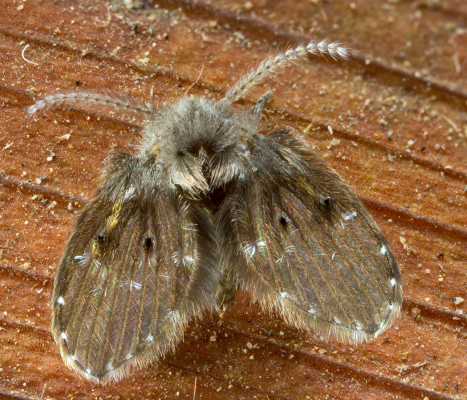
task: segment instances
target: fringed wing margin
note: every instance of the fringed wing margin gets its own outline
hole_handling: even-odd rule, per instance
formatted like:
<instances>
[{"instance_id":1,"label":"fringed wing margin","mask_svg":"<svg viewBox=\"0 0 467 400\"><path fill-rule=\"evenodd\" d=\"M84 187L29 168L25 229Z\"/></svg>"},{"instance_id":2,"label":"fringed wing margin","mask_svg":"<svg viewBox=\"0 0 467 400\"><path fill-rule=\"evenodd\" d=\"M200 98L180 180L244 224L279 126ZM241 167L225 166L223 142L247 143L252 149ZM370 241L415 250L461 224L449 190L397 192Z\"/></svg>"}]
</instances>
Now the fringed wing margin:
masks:
<instances>
[{"instance_id":1,"label":"fringed wing margin","mask_svg":"<svg viewBox=\"0 0 467 400\"><path fill-rule=\"evenodd\" d=\"M218 290L219 272L215 263L216 249L214 245L210 220L204 212L175 193L167 193L156 185L160 178L156 169L132 154L119 153L111 158L98 190L79 218L58 269L55 281L53 300L53 333L66 364L91 381L105 383L125 377L132 366L141 367L164 356L182 338L188 321L206 309L214 306L214 295Z\"/></svg>"},{"instance_id":2,"label":"fringed wing margin","mask_svg":"<svg viewBox=\"0 0 467 400\"><path fill-rule=\"evenodd\" d=\"M402 287L399 267L387 241L350 187L323 161L300 142L289 129L279 129L264 137L256 135L250 144L252 159L252 172L239 182L234 192L223 206L220 219L223 231L227 232L223 246L230 244L232 250L224 251L224 257L230 259L238 285L248 290L265 309L277 311L291 325L301 329L312 330L320 336L333 337L340 341L354 343L376 337L389 326L399 313L402 301Z\"/></svg>"}]
</instances>

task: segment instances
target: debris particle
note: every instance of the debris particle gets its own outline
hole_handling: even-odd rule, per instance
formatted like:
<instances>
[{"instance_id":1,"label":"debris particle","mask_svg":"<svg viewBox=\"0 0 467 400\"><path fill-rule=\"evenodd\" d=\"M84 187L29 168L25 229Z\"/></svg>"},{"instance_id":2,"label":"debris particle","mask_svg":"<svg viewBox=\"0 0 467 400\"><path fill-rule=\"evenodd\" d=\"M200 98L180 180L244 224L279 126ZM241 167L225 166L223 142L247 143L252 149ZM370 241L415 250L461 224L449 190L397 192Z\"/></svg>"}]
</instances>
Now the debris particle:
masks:
<instances>
[{"instance_id":1,"label":"debris particle","mask_svg":"<svg viewBox=\"0 0 467 400\"><path fill-rule=\"evenodd\" d=\"M459 305L460 303L464 302L464 299L461 297L455 297L451 298L451 301L454 302L455 305Z\"/></svg>"},{"instance_id":2,"label":"debris particle","mask_svg":"<svg viewBox=\"0 0 467 400\"><path fill-rule=\"evenodd\" d=\"M427 363L425 360L424 362L420 362L413 365L412 368L419 368L427 364Z\"/></svg>"},{"instance_id":3,"label":"debris particle","mask_svg":"<svg viewBox=\"0 0 467 400\"><path fill-rule=\"evenodd\" d=\"M29 270L31 268L31 264L28 262L26 262L22 264L21 267L22 268L26 270Z\"/></svg>"},{"instance_id":4,"label":"debris particle","mask_svg":"<svg viewBox=\"0 0 467 400\"><path fill-rule=\"evenodd\" d=\"M341 141L339 139L333 138L331 141L329 146L328 149L332 149L333 148L340 144Z\"/></svg>"},{"instance_id":5,"label":"debris particle","mask_svg":"<svg viewBox=\"0 0 467 400\"><path fill-rule=\"evenodd\" d=\"M251 11L253 8L253 3L251 1L247 1L244 6L244 7L247 11Z\"/></svg>"},{"instance_id":6,"label":"debris particle","mask_svg":"<svg viewBox=\"0 0 467 400\"><path fill-rule=\"evenodd\" d=\"M2 150L5 150L12 146L14 142L11 142L5 146Z\"/></svg>"},{"instance_id":7,"label":"debris particle","mask_svg":"<svg viewBox=\"0 0 467 400\"><path fill-rule=\"evenodd\" d=\"M308 134L311 130L313 126L314 125L310 123L305 129L304 132L306 134Z\"/></svg>"}]
</instances>

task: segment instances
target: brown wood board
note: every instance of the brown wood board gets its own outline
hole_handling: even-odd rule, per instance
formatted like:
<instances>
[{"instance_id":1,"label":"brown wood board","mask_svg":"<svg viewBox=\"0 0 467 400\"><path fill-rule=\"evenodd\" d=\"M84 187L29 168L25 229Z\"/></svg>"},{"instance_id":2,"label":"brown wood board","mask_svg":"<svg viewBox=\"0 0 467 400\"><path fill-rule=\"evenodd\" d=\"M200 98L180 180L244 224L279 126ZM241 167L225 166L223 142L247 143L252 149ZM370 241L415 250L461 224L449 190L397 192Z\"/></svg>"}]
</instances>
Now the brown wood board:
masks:
<instances>
[{"instance_id":1,"label":"brown wood board","mask_svg":"<svg viewBox=\"0 0 467 400\"><path fill-rule=\"evenodd\" d=\"M425 399L467 399L467 354L465 302L455 306L451 297L467 297L467 162L467 3L461 0L435 1L309 1L156 1L131 11L115 4L108 20L107 3L41 0L0 1L0 320L0 399L124 399L193 398L196 383L196 399ZM188 93L219 100L231 84L265 57L298 42L316 39L340 40L353 49L350 62L338 62L312 57L255 89L237 107L251 107L265 90L273 90L276 96L265 112L264 126L289 125L302 132L308 141L355 190L391 243L401 267L404 280L404 305L400 319L377 340L356 346L327 342L288 327L279 317L265 314L242 292L221 323L218 315L208 315L201 321L193 321L174 354L118 383L104 387L84 381L64 365L50 332L50 307L55 269L77 214L93 191L105 158L114 150L134 150L143 119L102 108L79 107L50 109L31 119L25 110L39 95L81 89L123 94L144 104L148 99L157 104L178 99Z\"/></svg>"}]
</instances>

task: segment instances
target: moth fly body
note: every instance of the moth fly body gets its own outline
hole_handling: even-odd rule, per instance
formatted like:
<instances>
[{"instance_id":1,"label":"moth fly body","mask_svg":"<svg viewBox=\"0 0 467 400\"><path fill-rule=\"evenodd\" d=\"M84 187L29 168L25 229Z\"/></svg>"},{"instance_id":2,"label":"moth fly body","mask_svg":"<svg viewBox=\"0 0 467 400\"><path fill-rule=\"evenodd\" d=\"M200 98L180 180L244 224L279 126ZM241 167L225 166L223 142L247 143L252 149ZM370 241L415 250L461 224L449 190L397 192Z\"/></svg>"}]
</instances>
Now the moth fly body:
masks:
<instances>
[{"instance_id":1,"label":"moth fly body","mask_svg":"<svg viewBox=\"0 0 467 400\"><path fill-rule=\"evenodd\" d=\"M230 88L223 99L216 102L204 98L186 97L158 108L151 104L139 105L122 97L86 92L48 95L28 108L31 115L46 108L83 102L133 111L147 116L138 154L121 153L109 155L102 177L94 194L78 218L59 265L54 285L52 330L66 364L88 380L104 384L127 377L133 367L143 367L164 357L182 338L189 322L209 310L225 311L231 305L237 288L246 289L265 311L276 311L290 326L344 342L356 343L377 337L399 314L402 301L402 281L399 267L388 242L351 188L289 127L279 127L261 136L261 112L274 95L267 91L250 110L233 108L232 104L245 95L254 85L311 53L345 59L349 52L339 44L322 41L300 46L266 59Z\"/></svg>"}]
</instances>

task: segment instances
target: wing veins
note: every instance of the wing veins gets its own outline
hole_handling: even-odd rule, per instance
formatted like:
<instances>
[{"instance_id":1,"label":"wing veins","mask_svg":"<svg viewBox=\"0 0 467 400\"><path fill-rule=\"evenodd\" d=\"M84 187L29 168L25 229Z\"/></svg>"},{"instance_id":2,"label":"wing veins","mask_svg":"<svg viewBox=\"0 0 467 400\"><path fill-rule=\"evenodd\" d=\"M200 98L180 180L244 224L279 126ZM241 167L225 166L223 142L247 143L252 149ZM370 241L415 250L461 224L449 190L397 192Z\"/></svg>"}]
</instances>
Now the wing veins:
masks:
<instances>
[{"instance_id":1,"label":"wing veins","mask_svg":"<svg viewBox=\"0 0 467 400\"><path fill-rule=\"evenodd\" d=\"M114 353L116 358L118 359L122 356L123 346L129 318L129 311L123 314L123 320L120 326L118 336ZM134 263L130 263L131 267L129 279L129 283L125 295L125 305L123 308L125 311L128 305L131 300L132 284L131 286L132 278L135 272ZM133 240L130 242L134 242L135 232L133 231L131 236ZM129 258L133 255L128 252L127 253ZM136 231L136 235L140 234ZM122 263L123 265L127 263Z\"/></svg>"},{"instance_id":2,"label":"wing veins","mask_svg":"<svg viewBox=\"0 0 467 400\"><path fill-rule=\"evenodd\" d=\"M110 309L112 315L115 308L115 302L117 298L118 289L117 287L116 292L117 293L113 296L112 307L108 309ZM105 367L104 362L106 361L104 357L102 356L97 359L102 359L102 363L100 366L99 370L101 370ZM111 330L111 329L112 328L108 329L104 328L105 332L106 338L110 336ZM144 292L144 288L145 280L143 280L143 285L142 287L139 291L139 296L141 296ZM110 370L105 372L102 376L111 371L116 369L118 367L112 366L114 367ZM111 314L106 322L106 326L107 326L112 316ZM104 355L104 350L105 350L104 346L102 346L102 355ZM131 296L131 284L129 285L130 293L130 298ZM117 286L120 279L115 282ZM123 271L123 267L124 263L122 263L122 273ZM135 268L134 272L135 274L136 270ZM130 279L131 283L132 279ZM138 259L138 257L135 258ZM121 274L120 277L121 279ZM132 347L133 349L133 344Z\"/></svg>"},{"instance_id":3,"label":"wing veins","mask_svg":"<svg viewBox=\"0 0 467 400\"><path fill-rule=\"evenodd\" d=\"M114 313L115 307L115 303L118 296L118 286L114 291L112 298L109 318L105 321L105 327L107 327ZM93 325L92 323L90 338L94 338L94 328L97 317L98 312L104 298L104 291L99 295L99 300L97 309L97 313L93 317ZM125 271L124 267L126 263L127 258L130 257L129 251L124 254L125 258L118 268L119 274L118 273L119 279L116 281L117 285ZM86 346L84 353L84 364L87 365L89 364L89 354L91 351L91 345L93 344L90 339ZM112 253L110 258L111 259L107 261L109 265L109 268L113 261L119 257L116 257L116 253ZM104 329L104 331L106 336L110 335L110 329ZM101 348L103 352L105 347L102 345L97 349L98 352ZM122 250L122 246L117 247L117 252ZM134 236L133 229L130 230ZM127 222L126 220L124 225L127 226ZM123 236L125 233L123 231ZM129 222L131 222L131 218ZM119 242L121 243L121 239Z\"/></svg>"},{"instance_id":4,"label":"wing veins","mask_svg":"<svg viewBox=\"0 0 467 400\"><path fill-rule=\"evenodd\" d=\"M334 299L336 299L340 310L350 319L351 315L345 306L340 295L336 291L334 286L329 279L317 262L314 270L318 272L321 277L322 281L325 282L330 291L333 295ZM279 207L282 211L287 213L287 215L293 222L295 226L309 226L306 224L298 224L295 217L284 207L283 202L279 200L277 203ZM323 311L325 310L324 304L326 304L326 301L323 302L323 298L319 296L320 290L314 291L319 299L320 297L320 306ZM299 233L302 241L305 246L310 250L310 247L303 234L301 229L299 229ZM306 211L311 214L307 207L306 208L301 200L300 203ZM335 324L332 320L328 320L329 323ZM302 265L307 266L307 262L303 262ZM309 276L307 268L304 272ZM308 282L313 282L313 279L309 279ZM303 257L299 257L304 261ZM314 218L311 219L315 222ZM303 217L299 218L303 220ZM302 285L298 285L299 288ZM306 310L306 311L308 315L308 310ZM306 298L308 296L303 296Z\"/></svg>"},{"instance_id":5,"label":"wing veins","mask_svg":"<svg viewBox=\"0 0 467 400\"><path fill-rule=\"evenodd\" d=\"M135 351L136 347L140 345L141 337L141 329L145 307L147 306L142 300L139 309L138 317L136 321L137 328L134 330L139 333L138 340L134 340L130 349L131 354L135 353L135 355L139 354L143 350ZM144 294L147 287L147 279L143 278L150 275L150 256L149 252L145 251L144 258L142 264L144 269L140 272L143 277L142 282L142 286L139 293L144 301ZM146 231L153 232L150 226L152 224L150 223L151 219L149 217L147 225ZM151 302L152 304L152 299L156 296L151 296Z\"/></svg>"},{"instance_id":6,"label":"wing veins","mask_svg":"<svg viewBox=\"0 0 467 400\"><path fill-rule=\"evenodd\" d=\"M277 243L281 246L282 254L282 258L286 253L286 257L293 265L293 258L286 250L288 246L287 245L284 249L283 242L287 243L288 241L283 233L278 233L282 238L278 238ZM298 279L298 275L294 273L289 273L294 283L296 288L301 296L306 299L307 297L304 290L303 285L301 285ZM274 198L275 196L273 195L272 203L277 205L276 206L281 212L285 212L287 216L292 222L295 227L298 226L293 217L285 208L281 206L279 200ZM275 227L277 232L281 232L281 227L277 223L273 215L271 221ZM294 256L298 259L304 259L300 255L294 252ZM313 279L308 281L314 286ZM302 235L301 230L299 230L301 237Z\"/></svg>"},{"instance_id":7,"label":"wing veins","mask_svg":"<svg viewBox=\"0 0 467 400\"><path fill-rule=\"evenodd\" d=\"M87 283L92 279L92 275L90 271L92 267L92 259L90 252L83 253L88 257L89 257L88 264L78 262L79 266L76 266L75 249L71 249L66 249L71 253L67 255L67 258L72 256L71 265L75 265L76 277L76 281L77 289L72 291L79 294L77 296L73 296L72 300L78 310L73 314L73 318L69 318L66 327L62 320L62 309L59 310L59 329L61 333L67 329L77 331L77 337L80 337L80 328L75 326L82 321L85 310L86 302L81 301L81 304L77 304L77 299L81 300L83 287L87 287ZM95 211L94 207L97 202L97 198L95 198L87 210L83 211L88 213L88 216ZM69 287L71 282L70 281L65 289L59 295L64 296L70 289ZM66 344L69 354L77 348L68 346L68 342ZM89 241L84 244L84 252L90 245ZM82 222L83 229L87 227L88 220ZM65 272L70 274L71 267L67 266ZM80 276L79 272L84 270L84 274ZM55 281L61 283L58 276ZM79 233L75 230L73 237ZM74 346L79 342L76 339ZM101 222L98 226L98 230L102 224ZM109 208L109 204L106 203L105 205ZM91 265L87 269L86 265ZM71 281L75 280L74 276Z\"/></svg>"},{"instance_id":8,"label":"wing veins","mask_svg":"<svg viewBox=\"0 0 467 400\"><path fill-rule=\"evenodd\" d=\"M357 261L365 267L365 271L370 273L367 274L370 278L372 284L374 288L378 289L379 293L385 293L385 291L382 283L369 271L369 263L362 258L361 252L357 251L355 253L358 257ZM328 225L330 229L321 229L320 232L325 235L329 242L337 245L336 240L340 238L340 235L336 233L335 237L333 237L331 232L332 226ZM371 303L374 310L379 310L379 309L370 293L370 287L367 285L361 285L359 286ZM346 270L350 270L355 282L360 282L362 281L356 273L355 268L351 267ZM348 288L349 286L343 278L344 276L341 268L333 268L339 273L341 280ZM357 305L359 300L351 290L347 290ZM312 212L306 207L305 207L303 202L300 198L301 196L297 198L303 206L307 213L312 214ZM346 257L341 257L346 266L353 266L348 261ZM367 230L371 228L371 232L374 231L365 218L365 225L367 225ZM360 213L366 217L366 214L359 210ZM372 256L372 262L375 262L375 258ZM340 247L335 250L339 251ZM356 231L355 226L353 231Z\"/></svg>"}]
</instances>

